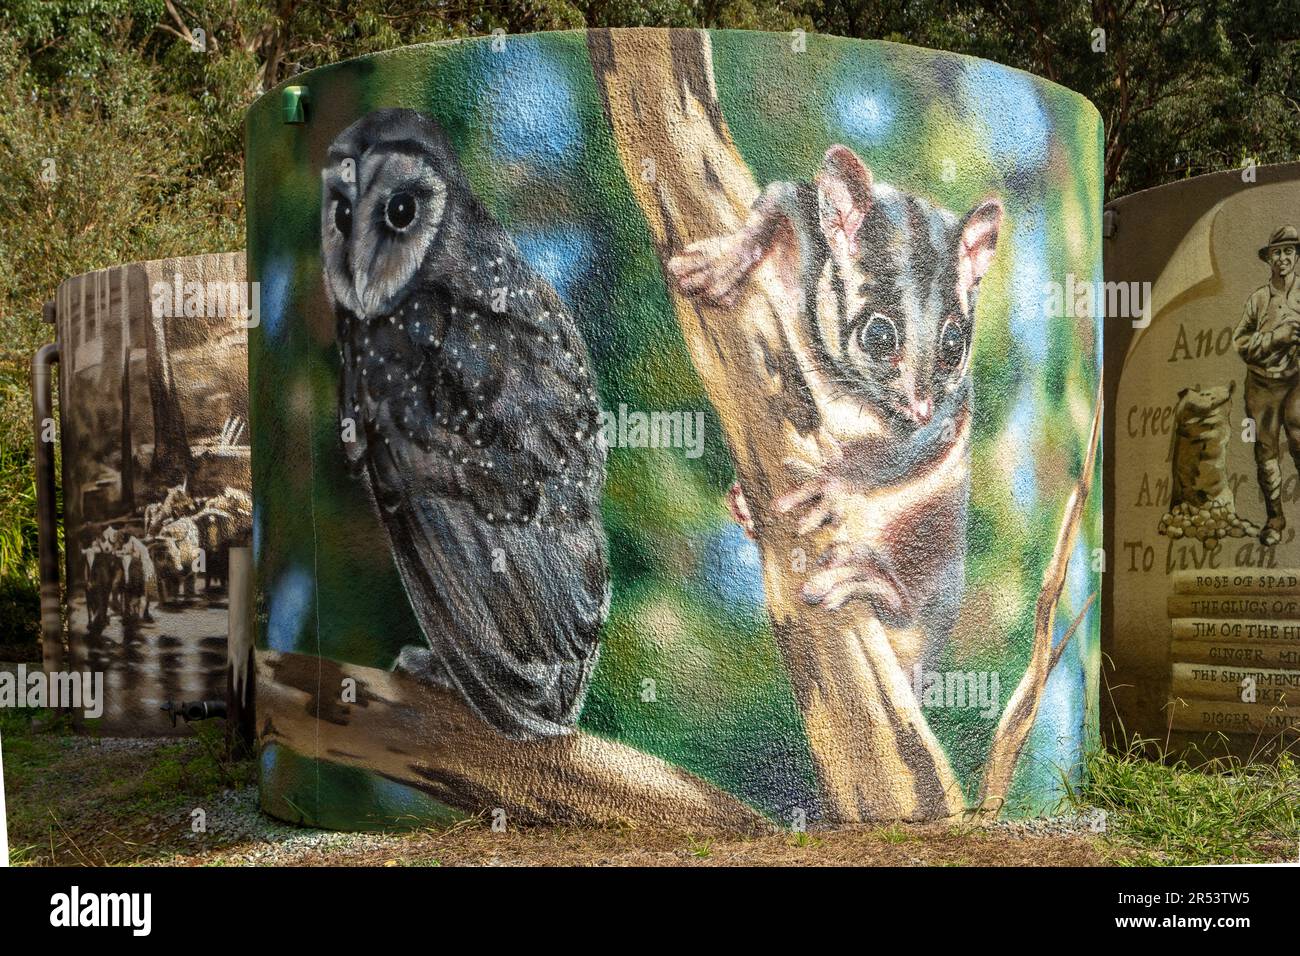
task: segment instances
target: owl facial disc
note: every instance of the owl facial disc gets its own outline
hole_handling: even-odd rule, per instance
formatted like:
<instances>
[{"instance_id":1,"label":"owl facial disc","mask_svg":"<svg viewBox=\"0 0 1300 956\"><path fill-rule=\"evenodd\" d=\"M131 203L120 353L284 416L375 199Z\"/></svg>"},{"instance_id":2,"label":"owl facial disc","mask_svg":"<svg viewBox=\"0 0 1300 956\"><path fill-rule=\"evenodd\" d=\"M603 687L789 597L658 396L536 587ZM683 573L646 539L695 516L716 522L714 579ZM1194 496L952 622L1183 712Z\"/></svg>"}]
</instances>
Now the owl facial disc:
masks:
<instances>
[{"instance_id":1,"label":"owl facial disc","mask_svg":"<svg viewBox=\"0 0 1300 956\"><path fill-rule=\"evenodd\" d=\"M409 285L440 236L447 205L448 181L441 172L445 144L431 140L423 128L399 122L380 126L360 125L342 136L329 150L329 162L322 173L323 186L321 229L326 291L332 306L341 306L367 322L393 312L407 295Z\"/></svg>"}]
</instances>

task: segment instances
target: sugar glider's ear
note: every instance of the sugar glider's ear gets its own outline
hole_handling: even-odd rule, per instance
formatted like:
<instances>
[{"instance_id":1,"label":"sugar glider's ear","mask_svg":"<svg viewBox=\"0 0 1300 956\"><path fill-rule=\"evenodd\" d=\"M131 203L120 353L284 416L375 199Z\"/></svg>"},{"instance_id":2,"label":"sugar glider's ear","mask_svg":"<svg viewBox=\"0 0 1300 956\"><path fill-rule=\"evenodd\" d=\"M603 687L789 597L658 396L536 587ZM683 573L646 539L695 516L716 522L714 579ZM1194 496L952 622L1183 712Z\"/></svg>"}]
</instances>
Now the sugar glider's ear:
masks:
<instances>
[{"instance_id":1,"label":"sugar glider's ear","mask_svg":"<svg viewBox=\"0 0 1300 956\"><path fill-rule=\"evenodd\" d=\"M964 304L968 302L972 293L976 290L991 264L996 248L1003 217L1003 206L998 199L987 199L975 207L964 217L957 253L958 294Z\"/></svg>"},{"instance_id":2,"label":"sugar glider's ear","mask_svg":"<svg viewBox=\"0 0 1300 956\"><path fill-rule=\"evenodd\" d=\"M1186 387L1179 390L1177 394L1180 400L1184 398L1188 393L1191 389Z\"/></svg>"},{"instance_id":3,"label":"sugar glider's ear","mask_svg":"<svg viewBox=\"0 0 1300 956\"><path fill-rule=\"evenodd\" d=\"M853 255L857 253L858 234L871 204L872 173L852 150L842 145L836 145L828 149L816 178L818 190L818 211L821 230L832 248Z\"/></svg>"}]
</instances>

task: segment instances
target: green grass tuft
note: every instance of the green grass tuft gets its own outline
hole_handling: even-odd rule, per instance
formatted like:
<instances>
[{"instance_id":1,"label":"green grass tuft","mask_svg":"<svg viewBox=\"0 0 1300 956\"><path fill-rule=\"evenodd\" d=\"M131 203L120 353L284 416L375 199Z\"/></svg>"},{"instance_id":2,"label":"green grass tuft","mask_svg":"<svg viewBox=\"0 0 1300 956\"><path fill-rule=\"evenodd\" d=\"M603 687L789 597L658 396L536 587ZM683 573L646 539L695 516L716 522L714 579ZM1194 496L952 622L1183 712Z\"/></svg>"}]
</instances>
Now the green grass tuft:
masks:
<instances>
[{"instance_id":1,"label":"green grass tuft","mask_svg":"<svg viewBox=\"0 0 1300 956\"><path fill-rule=\"evenodd\" d=\"M1097 751L1088 760L1087 784L1069 799L1076 809L1095 807L1106 811L1107 843L1130 851L1119 862L1141 865L1187 865L1274 861L1295 858L1300 840L1300 765L1293 750L1280 753L1274 762L1246 762L1234 757L1179 756L1169 753L1157 742L1134 737L1121 752Z\"/></svg>"}]
</instances>

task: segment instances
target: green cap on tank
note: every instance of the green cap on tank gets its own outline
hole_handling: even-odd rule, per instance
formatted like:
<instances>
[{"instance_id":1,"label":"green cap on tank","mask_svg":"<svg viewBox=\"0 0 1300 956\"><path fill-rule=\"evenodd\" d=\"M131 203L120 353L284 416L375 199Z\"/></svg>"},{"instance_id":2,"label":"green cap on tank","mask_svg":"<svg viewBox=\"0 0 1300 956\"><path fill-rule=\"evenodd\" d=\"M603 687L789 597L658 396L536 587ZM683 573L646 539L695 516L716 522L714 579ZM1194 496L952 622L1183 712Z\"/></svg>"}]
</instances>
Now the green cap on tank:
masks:
<instances>
[{"instance_id":1,"label":"green cap on tank","mask_svg":"<svg viewBox=\"0 0 1300 956\"><path fill-rule=\"evenodd\" d=\"M282 93L282 111L283 121L287 124L301 124L306 122L306 108L310 98L308 87L295 85L286 87Z\"/></svg>"}]
</instances>

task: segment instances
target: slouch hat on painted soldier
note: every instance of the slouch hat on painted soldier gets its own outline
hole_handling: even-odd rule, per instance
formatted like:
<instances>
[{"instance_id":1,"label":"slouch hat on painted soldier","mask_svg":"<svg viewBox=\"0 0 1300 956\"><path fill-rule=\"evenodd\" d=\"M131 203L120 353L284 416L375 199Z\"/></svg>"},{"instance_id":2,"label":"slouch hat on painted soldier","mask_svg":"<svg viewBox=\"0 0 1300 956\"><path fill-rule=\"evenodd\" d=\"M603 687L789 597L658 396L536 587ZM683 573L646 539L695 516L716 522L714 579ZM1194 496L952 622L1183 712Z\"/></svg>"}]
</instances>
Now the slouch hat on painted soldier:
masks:
<instances>
[{"instance_id":1,"label":"slouch hat on painted soldier","mask_svg":"<svg viewBox=\"0 0 1300 956\"><path fill-rule=\"evenodd\" d=\"M1295 245L1300 246L1300 234L1294 226L1286 225L1278 229L1271 235L1268 244L1259 249L1259 256L1262 260L1266 260L1270 251L1274 248L1287 245Z\"/></svg>"}]
</instances>

